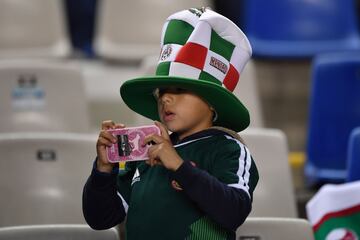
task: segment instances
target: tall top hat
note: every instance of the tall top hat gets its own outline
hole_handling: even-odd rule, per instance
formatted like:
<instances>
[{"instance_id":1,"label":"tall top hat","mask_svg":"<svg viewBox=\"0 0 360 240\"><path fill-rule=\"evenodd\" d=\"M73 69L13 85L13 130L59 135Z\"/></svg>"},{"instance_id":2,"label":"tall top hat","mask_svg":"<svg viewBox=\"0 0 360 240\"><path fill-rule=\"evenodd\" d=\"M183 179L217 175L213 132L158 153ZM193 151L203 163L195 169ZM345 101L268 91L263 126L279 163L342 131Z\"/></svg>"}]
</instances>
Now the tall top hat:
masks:
<instances>
[{"instance_id":1,"label":"tall top hat","mask_svg":"<svg viewBox=\"0 0 360 240\"><path fill-rule=\"evenodd\" d=\"M214 124L237 131L241 131L249 125L250 121L248 110L232 92L237 84L242 70L252 53L251 47L246 36L234 23L225 17L209 9L192 9L178 12L168 17L164 25L161 38L161 51L155 76L142 77L126 81L120 88L120 93L125 103L134 111L153 120L159 120L157 104L153 95L155 89L167 87L177 87L189 90L201 97L214 108L217 114L217 118Z\"/></svg>"}]
</instances>

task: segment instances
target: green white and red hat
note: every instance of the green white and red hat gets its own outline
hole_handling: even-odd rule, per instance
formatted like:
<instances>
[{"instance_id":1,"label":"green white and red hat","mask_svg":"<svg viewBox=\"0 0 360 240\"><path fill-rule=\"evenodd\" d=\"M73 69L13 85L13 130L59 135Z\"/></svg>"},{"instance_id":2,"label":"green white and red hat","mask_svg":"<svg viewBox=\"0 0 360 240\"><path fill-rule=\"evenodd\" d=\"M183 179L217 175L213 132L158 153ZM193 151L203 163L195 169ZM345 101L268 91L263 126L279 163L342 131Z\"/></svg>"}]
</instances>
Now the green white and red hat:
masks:
<instances>
[{"instance_id":1,"label":"green white and red hat","mask_svg":"<svg viewBox=\"0 0 360 240\"><path fill-rule=\"evenodd\" d=\"M324 184L319 190L310 200L306 205L306 211L308 219L312 226L316 240L322 239L329 240L359 240L360 238L360 181L351 182L340 184Z\"/></svg>"},{"instance_id":2,"label":"green white and red hat","mask_svg":"<svg viewBox=\"0 0 360 240\"><path fill-rule=\"evenodd\" d=\"M161 51L155 76L147 76L126 81L120 88L120 94L126 104L134 111L150 119L159 120L157 105L153 93L157 88L176 87L189 90L200 96L215 109L217 116L214 125L225 127L239 132L244 129L250 124L250 117L247 109L236 96L232 93L238 83L242 71L246 63L250 59L252 52L250 44L244 33L231 21L225 17L209 9L192 9L178 12L168 17L164 25L161 38Z\"/></svg>"}]
</instances>

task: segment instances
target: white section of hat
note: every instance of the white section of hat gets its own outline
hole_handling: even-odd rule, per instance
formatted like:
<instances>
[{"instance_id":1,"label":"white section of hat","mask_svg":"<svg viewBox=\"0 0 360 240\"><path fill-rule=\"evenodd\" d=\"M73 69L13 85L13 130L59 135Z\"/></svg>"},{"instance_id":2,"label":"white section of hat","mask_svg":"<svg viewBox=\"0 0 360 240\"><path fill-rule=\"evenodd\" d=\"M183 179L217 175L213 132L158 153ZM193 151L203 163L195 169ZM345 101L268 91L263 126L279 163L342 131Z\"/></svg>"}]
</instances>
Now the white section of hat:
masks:
<instances>
[{"instance_id":1,"label":"white section of hat","mask_svg":"<svg viewBox=\"0 0 360 240\"><path fill-rule=\"evenodd\" d=\"M176 19L180 20L180 19L188 23L194 27L195 27L198 22L199 18L199 17L192 13L191 13L187 10L182 10L184 11L177 12L168 17L167 20L168 21Z\"/></svg>"},{"instance_id":2,"label":"white section of hat","mask_svg":"<svg viewBox=\"0 0 360 240\"><path fill-rule=\"evenodd\" d=\"M230 62L236 69L240 74L240 76L243 70L245 66L245 68L246 68L249 57L249 53L245 50L242 48L238 46L235 46L231 57Z\"/></svg>"},{"instance_id":3,"label":"white section of hat","mask_svg":"<svg viewBox=\"0 0 360 240\"><path fill-rule=\"evenodd\" d=\"M200 21L198 23L193 31L190 36L187 42L190 42L199 44L207 48L209 48L210 47L211 35L212 30L210 25L206 22Z\"/></svg>"},{"instance_id":4,"label":"white section of hat","mask_svg":"<svg viewBox=\"0 0 360 240\"><path fill-rule=\"evenodd\" d=\"M191 66L178 62L172 62L170 66L169 75L170 76L176 76L183 77L187 78L198 79L201 72L201 70Z\"/></svg>"},{"instance_id":5,"label":"white section of hat","mask_svg":"<svg viewBox=\"0 0 360 240\"><path fill-rule=\"evenodd\" d=\"M216 32L223 38L232 43L236 46L242 47L244 49L249 52L249 56L251 56L252 52L251 46L246 36L235 23L223 16L213 11L209 10L208 10L200 17L200 21L205 21L209 23L214 30Z\"/></svg>"}]
</instances>

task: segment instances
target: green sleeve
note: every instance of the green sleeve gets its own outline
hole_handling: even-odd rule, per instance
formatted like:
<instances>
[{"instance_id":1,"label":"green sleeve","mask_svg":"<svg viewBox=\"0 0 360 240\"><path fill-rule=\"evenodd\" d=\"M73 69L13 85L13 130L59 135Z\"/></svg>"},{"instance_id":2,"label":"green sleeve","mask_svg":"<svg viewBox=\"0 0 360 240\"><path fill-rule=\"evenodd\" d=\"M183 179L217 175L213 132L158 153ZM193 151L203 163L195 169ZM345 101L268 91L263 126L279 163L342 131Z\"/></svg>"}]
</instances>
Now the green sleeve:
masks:
<instances>
[{"instance_id":1,"label":"green sleeve","mask_svg":"<svg viewBox=\"0 0 360 240\"><path fill-rule=\"evenodd\" d=\"M251 197L254 189L258 181L258 172L254 161L248 148L242 143L240 141L230 137L226 137L226 138L218 141L217 146L217 152L213 161L212 167L211 174L227 185L245 190Z\"/></svg>"}]
</instances>

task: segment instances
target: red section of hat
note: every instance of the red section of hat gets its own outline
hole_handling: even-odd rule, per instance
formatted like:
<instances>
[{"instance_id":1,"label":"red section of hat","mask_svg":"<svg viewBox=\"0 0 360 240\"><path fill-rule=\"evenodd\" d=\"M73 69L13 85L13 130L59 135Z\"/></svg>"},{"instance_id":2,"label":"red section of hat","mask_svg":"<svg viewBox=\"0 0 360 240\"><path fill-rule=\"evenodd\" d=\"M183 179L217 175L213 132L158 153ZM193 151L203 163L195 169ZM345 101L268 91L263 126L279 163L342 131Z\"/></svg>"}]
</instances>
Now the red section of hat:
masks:
<instances>
[{"instance_id":1,"label":"red section of hat","mask_svg":"<svg viewBox=\"0 0 360 240\"><path fill-rule=\"evenodd\" d=\"M186 64L202 70L204 66L207 54L208 49L205 47L201 45L196 43L188 42L182 47L176 57L175 62L178 62Z\"/></svg>"},{"instance_id":2,"label":"red section of hat","mask_svg":"<svg viewBox=\"0 0 360 240\"><path fill-rule=\"evenodd\" d=\"M231 64L230 63L230 67L227 74L226 75L224 80L223 83L228 90L232 92L235 88L238 82L240 74L239 76L239 74L235 67Z\"/></svg>"}]
</instances>

